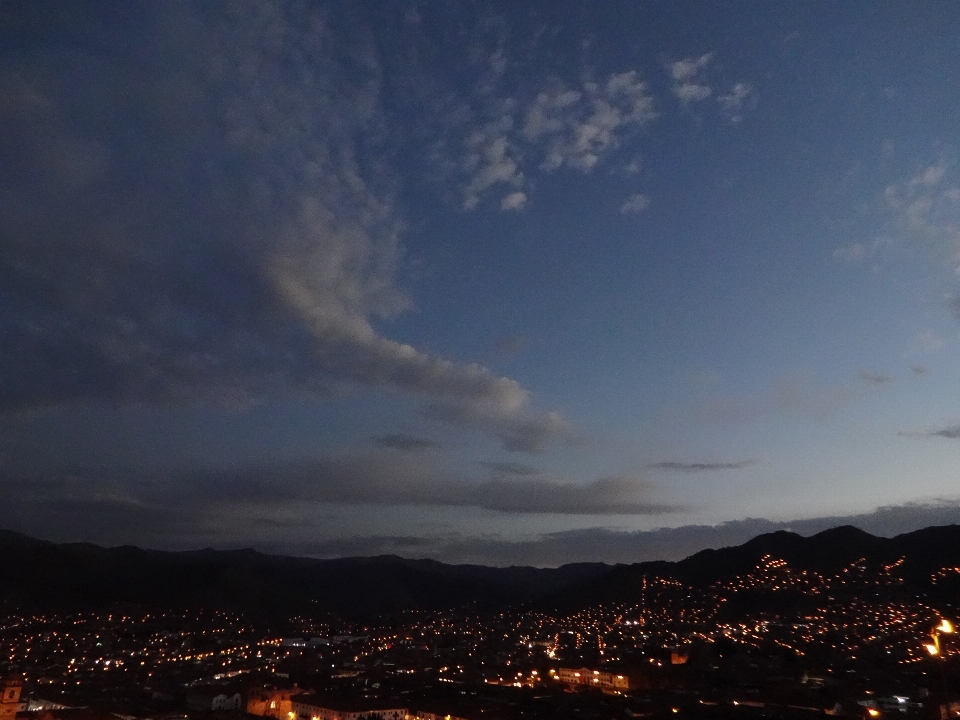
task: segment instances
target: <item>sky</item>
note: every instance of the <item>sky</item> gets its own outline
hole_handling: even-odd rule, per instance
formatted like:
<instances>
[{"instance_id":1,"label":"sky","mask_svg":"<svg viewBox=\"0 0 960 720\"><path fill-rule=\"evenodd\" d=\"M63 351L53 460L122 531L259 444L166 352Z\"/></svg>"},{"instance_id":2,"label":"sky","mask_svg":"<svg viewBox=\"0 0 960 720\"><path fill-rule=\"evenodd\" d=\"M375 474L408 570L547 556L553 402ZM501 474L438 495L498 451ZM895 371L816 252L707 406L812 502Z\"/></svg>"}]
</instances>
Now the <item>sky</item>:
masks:
<instances>
[{"instance_id":1,"label":"sky","mask_svg":"<svg viewBox=\"0 0 960 720\"><path fill-rule=\"evenodd\" d=\"M949 0L889 3L644 1L574 2L339 2L263 0L149 3L0 0L0 526L46 539L176 549L253 547L268 552L324 557L387 554L494 565L673 559L784 527L806 535L845 522L885 536L960 519L960 6Z\"/></svg>"}]
</instances>

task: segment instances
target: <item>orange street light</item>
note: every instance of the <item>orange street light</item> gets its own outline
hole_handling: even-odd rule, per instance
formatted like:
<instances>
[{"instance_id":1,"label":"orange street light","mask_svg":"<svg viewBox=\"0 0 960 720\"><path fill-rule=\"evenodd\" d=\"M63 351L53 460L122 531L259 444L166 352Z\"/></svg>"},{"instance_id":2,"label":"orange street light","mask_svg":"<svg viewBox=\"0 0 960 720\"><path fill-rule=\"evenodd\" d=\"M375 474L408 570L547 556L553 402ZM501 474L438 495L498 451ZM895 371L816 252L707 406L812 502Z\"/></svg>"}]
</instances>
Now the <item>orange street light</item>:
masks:
<instances>
[{"instance_id":1,"label":"orange street light","mask_svg":"<svg viewBox=\"0 0 960 720\"><path fill-rule=\"evenodd\" d=\"M931 656L937 656L941 655L941 647L939 638L941 634L952 634L955 630L954 625L947 619L941 618L939 625L932 629L930 633L930 637L933 642L924 644L924 647Z\"/></svg>"}]
</instances>

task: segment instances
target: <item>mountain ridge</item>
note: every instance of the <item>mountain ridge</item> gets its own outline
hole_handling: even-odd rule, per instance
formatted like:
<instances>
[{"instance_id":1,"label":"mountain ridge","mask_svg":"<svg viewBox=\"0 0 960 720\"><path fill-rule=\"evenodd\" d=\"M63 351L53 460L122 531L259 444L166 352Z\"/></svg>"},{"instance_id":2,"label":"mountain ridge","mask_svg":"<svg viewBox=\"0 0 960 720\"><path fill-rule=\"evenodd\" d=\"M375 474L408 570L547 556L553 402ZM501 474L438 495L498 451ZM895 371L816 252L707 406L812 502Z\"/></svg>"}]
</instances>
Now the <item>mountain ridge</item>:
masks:
<instances>
[{"instance_id":1,"label":"mountain ridge","mask_svg":"<svg viewBox=\"0 0 960 720\"><path fill-rule=\"evenodd\" d=\"M131 545L104 547L89 543L55 543L0 528L0 552L6 564L15 568L0 588L0 601L8 606L47 610L92 609L115 603L177 607L187 606L237 610L274 618L305 612L330 612L359 618L412 610L438 610L468 605L483 609L528 604L567 606L614 602L633 597L646 576L669 577L695 588L750 572L766 556L782 560L801 571L832 572L859 560L876 565L901 562L904 581L924 592L934 591L931 575L942 567L960 567L960 524L924 528L890 538L878 537L851 526L838 526L807 537L785 530L759 535L740 545L700 551L680 561L651 561L629 564L573 563L555 568L521 566L495 567L471 564L448 564L429 559L412 559L389 555L326 559L269 554L252 549L168 551L144 549Z\"/></svg>"}]
</instances>

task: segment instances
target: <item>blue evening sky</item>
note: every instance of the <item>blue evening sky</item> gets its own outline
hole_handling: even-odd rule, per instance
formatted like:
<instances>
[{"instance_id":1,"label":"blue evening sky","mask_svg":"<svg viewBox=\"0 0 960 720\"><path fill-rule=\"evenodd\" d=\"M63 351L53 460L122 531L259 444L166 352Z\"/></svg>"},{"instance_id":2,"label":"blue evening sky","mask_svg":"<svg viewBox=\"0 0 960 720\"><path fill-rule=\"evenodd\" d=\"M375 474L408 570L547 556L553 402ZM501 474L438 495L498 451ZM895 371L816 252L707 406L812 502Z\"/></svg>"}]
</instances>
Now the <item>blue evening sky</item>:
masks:
<instances>
[{"instance_id":1,"label":"blue evening sky","mask_svg":"<svg viewBox=\"0 0 960 720\"><path fill-rule=\"evenodd\" d=\"M245 546L316 556L387 553L494 564L669 558L780 526L807 532L846 522L883 535L960 519L960 324L960 8L954 2L392 2L64 3L24 0L0 4L0 523L44 538L176 548Z\"/></svg>"}]
</instances>

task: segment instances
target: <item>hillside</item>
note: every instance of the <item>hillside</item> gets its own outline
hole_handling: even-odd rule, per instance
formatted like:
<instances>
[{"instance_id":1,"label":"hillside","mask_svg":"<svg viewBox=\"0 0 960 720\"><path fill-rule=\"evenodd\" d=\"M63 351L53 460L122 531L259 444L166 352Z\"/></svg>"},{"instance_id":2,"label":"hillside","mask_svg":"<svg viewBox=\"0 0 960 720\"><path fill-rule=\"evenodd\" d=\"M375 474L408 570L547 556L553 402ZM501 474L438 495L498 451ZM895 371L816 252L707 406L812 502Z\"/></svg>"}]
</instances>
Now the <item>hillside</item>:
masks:
<instances>
[{"instance_id":1,"label":"hillside","mask_svg":"<svg viewBox=\"0 0 960 720\"><path fill-rule=\"evenodd\" d=\"M123 603L154 607L198 607L236 610L265 618L284 618L296 613L332 612L358 618L415 609L443 609L471 604L486 610L517 604L570 608L604 603L636 601L645 577L671 578L693 589L748 576L766 558L777 558L795 570L831 574L857 563L870 569L897 563L897 586L902 592L956 594L958 576L955 572L935 586L930 577L942 567L960 567L960 525L927 528L892 538L879 538L852 527L838 527L807 538L785 531L761 535L740 546L703 551L676 563L658 562L627 565L575 564L553 569L525 567L496 568L471 565L449 565L430 560L412 560L391 556L327 560L269 555L252 550L172 552L146 550L130 546L106 548L88 544L56 544L0 530L0 547L6 566L14 568L0 588L0 603L33 611L96 609ZM857 583L847 589L857 593Z\"/></svg>"}]
</instances>

